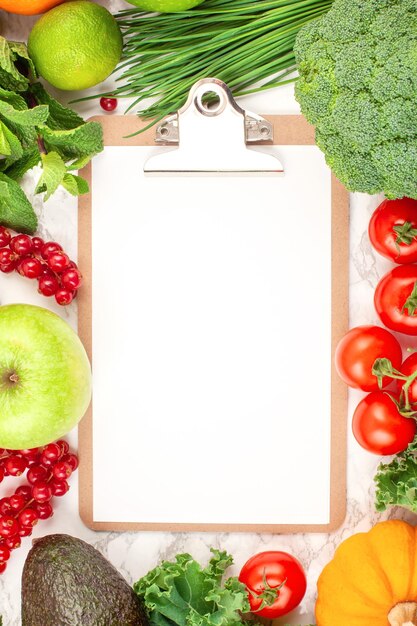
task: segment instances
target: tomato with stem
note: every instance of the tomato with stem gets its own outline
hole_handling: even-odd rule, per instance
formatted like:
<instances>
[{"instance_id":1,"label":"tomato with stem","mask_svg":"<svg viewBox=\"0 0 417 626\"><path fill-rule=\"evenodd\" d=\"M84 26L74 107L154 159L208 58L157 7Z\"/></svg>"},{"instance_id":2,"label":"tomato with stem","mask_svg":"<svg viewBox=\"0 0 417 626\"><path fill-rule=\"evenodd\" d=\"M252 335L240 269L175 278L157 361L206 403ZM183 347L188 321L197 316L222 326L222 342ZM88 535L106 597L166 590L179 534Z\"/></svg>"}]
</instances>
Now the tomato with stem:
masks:
<instances>
[{"instance_id":1,"label":"tomato with stem","mask_svg":"<svg viewBox=\"0 0 417 626\"><path fill-rule=\"evenodd\" d=\"M369 225L369 234L370 240L373 246L380 254L394 262L400 264L413 263L417 262L417 200L409 198L404 198L393 200L384 200L373 213Z\"/></svg>"},{"instance_id":2,"label":"tomato with stem","mask_svg":"<svg viewBox=\"0 0 417 626\"><path fill-rule=\"evenodd\" d=\"M397 266L389 272L381 279L376 288L374 296L374 300L375 308L383 324L392 330L409 335L417 335L417 264Z\"/></svg>"},{"instance_id":3,"label":"tomato with stem","mask_svg":"<svg viewBox=\"0 0 417 626\"><path fill-rule=\"evenodd\" d=\"M245 563L238 578L247 588L249 601L252 612L262 617L273 619L285 615L297 607L305 595L307 584L303 567L297 559L288 553L279 551L267 551L255 555Z\"/></svg>"},{"instance_id":4,"label":"tomato with stem","mask_svg":"<svg viewBox=\"0 0 417 626\"><path fill-rule=\"evenodd\" d=\"M413 404L417 403L417 356L417 352L414 352L404 361L400 369L401 373L407 378L411 376L416 376L411 382L408 388L408 398L410 403ZM405 380L397 379L397 385L398 393L402 392L404 388Z\"/></svg>"}]
</instances>

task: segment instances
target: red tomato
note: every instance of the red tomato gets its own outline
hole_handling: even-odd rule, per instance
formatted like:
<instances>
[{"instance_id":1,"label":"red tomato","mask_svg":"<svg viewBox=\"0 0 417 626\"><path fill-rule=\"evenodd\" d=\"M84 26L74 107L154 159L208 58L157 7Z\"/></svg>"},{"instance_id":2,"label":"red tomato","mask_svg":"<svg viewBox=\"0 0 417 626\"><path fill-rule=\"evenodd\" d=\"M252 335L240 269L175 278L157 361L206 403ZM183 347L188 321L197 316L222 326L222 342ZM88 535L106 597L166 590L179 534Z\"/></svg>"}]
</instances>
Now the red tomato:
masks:
<instances>
[{"instance_id":1,"label":"red tomato","mask_svg":"<svg viewBox=\"0 0 417 626\"><path fill-rule=\"evenodd\" d=\"M410 335L417 335L417 265L411 264L396 267L385 275L378 284L375 291L374 302L376 310L383 324L392 330Z\"/></svg>"},{"instance_id":2,"label":"red tomato","mask_svg":"<svg viewBox=\"0 0 417 626\"><path fill-rule=\"evenodd\" d=\"M352 387L361 389L365 391L379 390L377 378L372 373L372 366L377 358L388 358L395 369L399 369L402 359L402 351L399 343L395 337L385 329L377 326L360 326L350 330L340 341L335 351L335 365L339 375L345 383ZM385 377L382 384L386 386L392 382L390 378Z\"/></svg>"},{"instance_id":3,"label":"red tomato","mask_svg":"<svg viewBox=\"0 0 417 626\"><path fill-rule=\"evenodd\" d=\"M247 561L240 572L239 579L247 588L251 611L260 616L272 619L282 616L296 608L304 597L307 585L305 573L299 561L288 553L277 551L270 551L257 554ZM263 603L269 604L260 609Z\"/></svg>"},{"instance_id":4,"label":"red tomato","mask_svg":"<svg viewBox=\"0 0 417 626\"><path fill-rule=\"evenodd\" d=\"M405 417L400 414L394 401L385 392L377 391L369 394L359 403L354 413L352 425L353 433L358 443L369 452L380 455L392 455L404 451L414 439L416 432L416 421L412 418Z\"/></svg>"},{"instance_id":5,"label":"red tomato","mask_svg":"<svg viewBox=\"0 0 417 626\"><path fill-rule=\"evenodd\" d=\"M372 244L377 251L382 255L399 264L412 263L417 262L417 200L406 198L395 200L386 200L381 203L372 215L369 226L369 236Z\"/></svg>"},{"instance_id":6,"label":"red tomato","mask_svg":"<svg viewBox=\"0 0 417 626\"><path fill-rule=\"evenodd\" d=\"M408 377L414 373L417 369L417 353L413 353L405 360L400 369L401 373ZM410 403L417 403L417 379L413 381L408 389L408 395ZM405 381L398 380L396 381L398 392L400 393L405 382Z\"/></svg>"}]
</instances>

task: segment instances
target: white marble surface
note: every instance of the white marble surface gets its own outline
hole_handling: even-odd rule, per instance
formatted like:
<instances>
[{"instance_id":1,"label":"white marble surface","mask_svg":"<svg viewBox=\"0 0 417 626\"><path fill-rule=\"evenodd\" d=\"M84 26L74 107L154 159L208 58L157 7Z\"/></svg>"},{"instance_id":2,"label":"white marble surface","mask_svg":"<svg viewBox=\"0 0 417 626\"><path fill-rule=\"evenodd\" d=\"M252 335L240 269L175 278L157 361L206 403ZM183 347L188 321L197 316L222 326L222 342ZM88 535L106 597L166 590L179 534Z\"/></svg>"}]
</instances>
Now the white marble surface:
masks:
<instances>
[{"instance_id":1,"label":"white marble surface","mask_svg":"<svg viewBox=\"0 0 417 626\"><path fill-rule=\"evenodd\" d=\"M289 616L277 621L276 624L308 624L314 621L313 613L317 578L324 565L330 560L337 545L352 533L369 529L381 517L394 517L415 520L415 516L394 509L384 516L376 515L373 504L373 489L372 478L380 459L363 451L349 434L348 489L347 516L341 528L331 535L318 534L314 535L279 536L250 534L156 533L95 533L85 527L78 516L77 503L77 475L72 476L70 493L57 502L55 514L51 520L39 523L34 532L35 537L57 532L75 535L95 545L125 576L129 582L135 581L162 559L172 558L179 551L188 551L203 562L208 558L210 545L228 550L236 557L232 573L237 573L248 557L257 552L269 549L285 549L299 557L308 572L308 592L300 607ZM380 276L386 271L388 264L375 254L370 246L366 231L370 215L379 199L355 193L351 198L350 247L350 325L378 322L373 306L373 291ZM61 242L71 255L76 255L76 202L60 189L55 196L44 205L38 196L33 201L39 214L41 235ZM14 553L6 573L0 577L0 613L4 615L4 626L18 626L20 622L20 578L24 560L30 547L30 539L25 539L22 547ZM242 106L260 113L295 113L299 110L293 98L291 86L241 99ZM48 301L34 293L33 285L17 276L0 276L0 304L21 301L36 303L45 306ZM35 19L8 15L0 10L0 33L9 38L24 41ZM100 112L97 102L79 105L78 110L86 117ZM76 327L76 307L72 305L68 310L58 309L72 325ZM361 396L361 392L351 392L348 416L349 423L355 406ZM101 1L112 11L129 6L122 0ZM25 186L30 195L36 175L26 177ZM76 447L76 433L71 433L71 441ZM60 92L59 97L64 100L69 99L68 95ZM3 495L8 486L6 482L0 487ZM301 497L304 485L296 485Z\"/></svg>"}]
</instances>

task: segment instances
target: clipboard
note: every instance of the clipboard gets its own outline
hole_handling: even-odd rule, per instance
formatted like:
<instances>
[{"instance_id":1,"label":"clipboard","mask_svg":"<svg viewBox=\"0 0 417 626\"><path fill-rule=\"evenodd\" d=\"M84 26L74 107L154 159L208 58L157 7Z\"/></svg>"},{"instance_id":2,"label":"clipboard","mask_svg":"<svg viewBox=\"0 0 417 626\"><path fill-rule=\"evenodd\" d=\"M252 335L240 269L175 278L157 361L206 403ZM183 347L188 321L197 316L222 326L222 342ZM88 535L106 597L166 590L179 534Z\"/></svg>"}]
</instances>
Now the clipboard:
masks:
<instances>
[{"instance_id":1,"label":"clipboard","mask_svg":"<svg viewBox=\"0 0 417 626\"><path fill-rule=\"evenodd\" d=\"M221 236L217 237L229 210L233 212L233 221L227 224L229 240L240 250L247 251L246 240L236 242L233 238L246 237L250 230L234 233L234 226L240 218L238 210L240 190L245 190L248 195L254 193L252 187L247 185L248 177L255 176L258 182L265 174L273 186L269 188L279 192L278 181L292 180L294 195L303 193L303 180L309 180L319 194L325 186L315 173L326 171L314 142L314 130L301 116L291 115L269 116L263 117L243 111L234 101L226 85L215 79L208 79L195 84L187 103L179 113L164 120L156 128L149 128L142 133L131 136L146 125L133 116L96 117L103 125L105 149L101 163L89 165L81 173L90 183L91 193L79 199L79 263L84 276L84 286L79 295L79 333L92 362L94 380L93 403L79 427L80 479L79 504L80 514L86 525L95 530L133 531L141 530L291 533L306 532L329 532L340 526L345 516L346 488L346 439L347 391L335 373L332 356L337 342L348 328L348 193L337 179L329 171L324 175L329 194L328 205L330 213L327 242L329 264L322 267L323 273L317 284L317 294L320 295L320 280L327 284L331 294L327 327L317 331L313 326L309 331L312 343L315 334L324 333L326 348L309 367L312 376L321 369L320 363L325 362L328 373L328 399L322 401L328 409L327 422L318 422L316 431L308 431L311 426L304 416L307 409L314 419L316 408L308 407L309 399L303 399L303 384L300 389L300 406L286 423L279 411L278 401L276 410L277 424L275 428L274 407L263 405L263 397L259 390L267 389L265 380L257 380L258 388L254 390L255 400L249 394L246 405L259 399L259 411L253 403L248 415L242 417L246 409L240 404L236 415L233 404L228 395L227 385L222 385L222 380L216 378L217 365L221 370L223 354L209 372L211 391L215 399L217 394L213 380L219 386L222 405L218 407L223 417L216 422L216 403L210 405L211 413L205 413L205 406L199 404L197 394L195 400L196 420L202 415L206 421L202 426L199 421L196 427L198 451L192 444L190 415L182 424L181 406L174 408L176 401L180 406L185 395L177 393L177 388L170 388L170 376L176 368L172 367L159 391L154 391L154 396L142 402L142 393L145 397L155 381L148 378L149 370L153 371L156 379L161 371L152 362L153 354L148 345L148 363L137 366L141 375L135 382L135 392L130 398L130 403L123 398L121 411L117 410L117 399L112 397L111 363L106 366L102 362L111 361L114 365L114 372L121 368L118 360L120 341L124 346L124 354L130 354L124 361L131 359L132 345L136 342L143 348L147 341L146 331L136 334L131 343L129 336L133 318L128 307L123 308L116 298L102 296L110 286L105 286L105 252L107 244L111 248L111 228L107 209L101 213L94 203L96 198L100 199L103 206L109 201L108 196L115 196L114 185L132 181L131 191L124 196L129 203L136 188L137 196L134 208L129 208L131 219L134 223L138 214L144 213L138 220L139 230L149 229L148 233L155 237L155 245L159 245L159 240L164 238L169 248L169 236L166 232L166 219L175 232L177 218L182 209L181 204L171 211L165 202L153 211L146 206L147 200L140 202L140 186L145 184L141 167L154 179L162 176L150 197L158 195L162 179L168 174L170 183L162 188L168 200L178 190L190 189L190 176L197 176L198 185L203 185L203 175L214 181L204 187L206 196L211 194L220 175L226 174L230 176L227 189L235 195L221 197L226 206L224 212L217 207L219 198L214 194L205 210L204 229L208 228L221 253L225 255ZM293 445L298 427L293 423L300 415L300 432L304 425L310 435L292 455L287 454L285 464L281 466L279 455L273 461L274 443L281 447L281 459L285 456L285 433L291 431ZM295 495L301 501L306 500L305 508L312 507L311 521L302 519L303 504L296 506L298 512L279 513L280 494L286 490L279 486L285 481L288 497ZM141 302L141 307L146 308L146 303L160 296L155 289L155 284L149 286L143 274L154 271L159 262L150 249L151 260L141 257L142 262L138 284L150 289L151 296ZM268 211L262 204L254 208L253 203L247 210L242 208L242 218L252 220L251 225L256 230L256 211L270 219L276 224L277 212L286 208L278 205L275 212ZM195 237L198 241L202 231L198 221L200 213L198 204L181 219L189 220L199 231L191 231L192 236L182 241L183 246ZM229 412L223 408L229 402L234 426L227 431L229 438L224 445L229 450L227 460L223 459L221 426L229 420ZM103 318L107 319L107 328L113 314L119 327L124 325L124 330L117 331L119 347L111 344L112 329L95 330L105 325ZM177 262L176 255L181 256L179 248L170 248L170 255L158 276L158 280L165 280L165 273ZM291 173L297 167L303 147L308 154L307 167L313 169L295 176ZM114 469L110 467L115 459L119 466L125 460L129 470L128 476L120 471L112 484ZM257 331L268 358L275 364L274 355L268 352L269 339L265 339L258 324ZM204 335L204 329L197 327L190 316L188 323L196 341ZM218 95L213 110L205 106L202 96L208 93ZM245 397L247 390L240 380L231 380L235 396L231 399L238 401L236 390L240 390ZM318 492L325 502L320 511L315 512L312 501ZM146 147L145 164L134 169L132 163ZM271 254L271 262L276 262L275 254L276 248L272 236L265 245ZM295 466L306 462L300 449L307 455L311 454L309 445L318 447L300 472ZM173 403L167 402L159 405L167 387L174 396ZM268 404L281 397L278 379ZM165 320L169 327L178 302L167 311ZM291 273L291 260L283 257L281 267L285 268L287 275ZM275 380L270 372L273 368L264 371L270 388L275 386ZM127 500L131 502L134 493L139 501L144 493L143 502L134 501L132 506L136 508L132 516ZM263 256L262 243L249 263L257 263L257 256ZM209 393L198 377L194 380L201 393ZM252 279L252 288L256 290L263 277L259 275ZM243 368L242 381L251 372L256 376L257 369ZM298 306L305 307L307 327L310 302L302 302ZM210 206L213 211L220 222L213 227L211 220ZM153 325L153 317L145 315L141 321L145 324ZM100 347L108 340L112 358ZM210 485L211 470L206 467L209 462L213 463L214 484ZM124 208L122 203L120 207L114 206L119 222ZM239 491L239 497L231 507L229 499L234 497L234 490ZM207 508L201 495L205 491L211 504ZM124 491L116 502L118 490L116 486L122 483ZM316 462L322 464L321 475L317 469L316 481L314 475ZM169 462L162 472L158 464L163 464L165 456L169 458ZM192 263L189 258L181 266L186 272ZM158 143L171 146L171 150L155 148ZM198 257L200 244L195 244L191 251ZM312 251L315 245L314 237L320 238L320 232L312 233ZM153 415L153 403L159 406L160 415ZM318 485L323 474L328 480L328 485ZM117 169L119 178L112 181L112 168ZM267 432L262 431L263 418L269 412L269 417L265 421ZM267 307L276 305L276 299L267 299ZM285 342L293 329L287 329L283 335ZM141 237L142 247L146 247L148 243L147 237ZM158 333L153 329L152 341L158 341ZM302 227L295 214L294 228ZM251 354L258 358L256 341ZM294 344L294 351L299 351L302 346L299 342ZM233 320L237 320L238 313L232 320L229 330L233 335ZM306 367L300 351L300 368ZM214 307L211 312L214 318L220 308ZM196 126L196 119L204 122L205 126ZM221 119L226 112L228 116L226 125ZM104 416L112 405L113 415ZM235 143L230 144L230 133L234 134ZM93 167L97 167L99 178L95 178ZM165 338L169 344L172 337L172 331ZM240 431L249 428L249 433L246 437ZM205 297L205 289L199 292L200 299ZM246 381L246 387L250 387L252 383L250 377ZM168 281L164 286L165 292L171 288ZM261 228L260 232L269 237L267 230ZM257 151L248 147L251 143L257 146ZM217 268L221 281L223 268ZM130 237L132 228L127 227L123 232L128 232ZM227 300L227 288L221 294ZM189 368L187 373L193 377L193 369ZM232 197L236 198L235 206L231 206ZM150 488L154 480L156 493ZM184 473L186 475L187 487L184 487ZM181 451L175 456L176 445ZM129 179L123 179L129 169ZM165 328L163 322L159 329L163 332ZM124 445L129 451L124 457ZM200 312L209 304L205 301ZM225 348L224 360L229 357ZM234 306L232 298L227 306ZM285 282L281 275L276 280ZM188 332L187 328L181 328L182 333ZM190 407L185 406L184 412L190 411ZM107 221L107 230L101 225ZM210 344L204 348L210 353ZM189 511L183 517L182 509ZM107 502L114 503L112 510ZM291 386L291 376L286 383ZM186 499L182 492L188 490ZM216 467L224 461L224 467ZM316 205L312 210L321 210ZM131 435L132 426L136 435ZM254 464L249 472L248 465ZM276 247L281 243L278 237ZM184 361L184 368L190 364ZM243 488L239 481L246 483ZM214 514L210 507L217 509ZM281 153L285 157L281 163ZM277 227L275 235L281 231ZM304 331L304 339L309 336ZM245 360L245 350L241 359ZM136 438L137 445L131 441ZM317 493L310 493L317 488ZM242 290L236 293L241 296ZM124 322L125 314L128 320Z\"/></svg>"}]
</instances>

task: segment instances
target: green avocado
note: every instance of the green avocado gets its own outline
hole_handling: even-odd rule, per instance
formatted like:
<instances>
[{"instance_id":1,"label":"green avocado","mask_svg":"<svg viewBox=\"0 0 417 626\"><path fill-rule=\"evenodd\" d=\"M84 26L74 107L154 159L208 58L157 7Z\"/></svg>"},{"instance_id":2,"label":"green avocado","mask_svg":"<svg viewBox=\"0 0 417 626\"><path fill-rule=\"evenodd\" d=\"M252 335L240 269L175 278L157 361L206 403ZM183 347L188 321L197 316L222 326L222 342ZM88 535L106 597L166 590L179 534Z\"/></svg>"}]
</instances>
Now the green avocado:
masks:
<instances>
[{"instance_id":1,"label":"green avocado","mask_svg":"<svg viewBox=\"0 0 417 626\"><path fill-rule=\"evenodd\" d=\"M94 548L82 540L63 534L55 534L36 540L26 559L22 576L22 626L148 626L148 620L141 602L128 584L112 565Z\"/></svg>"}]
</instances>

